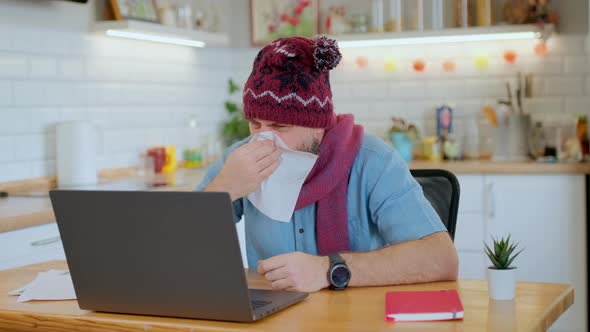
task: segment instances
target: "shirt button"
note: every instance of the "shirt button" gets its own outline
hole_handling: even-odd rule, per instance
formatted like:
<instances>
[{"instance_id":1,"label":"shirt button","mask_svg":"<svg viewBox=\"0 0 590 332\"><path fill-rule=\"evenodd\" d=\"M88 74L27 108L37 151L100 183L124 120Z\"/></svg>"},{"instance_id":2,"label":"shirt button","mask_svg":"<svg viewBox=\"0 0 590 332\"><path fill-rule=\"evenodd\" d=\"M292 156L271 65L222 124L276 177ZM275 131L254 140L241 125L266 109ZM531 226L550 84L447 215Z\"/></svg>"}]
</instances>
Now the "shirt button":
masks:
<instances>
[{"instance_id":1,"label":"shirt button","mask_svg":"<svg viewBox=\"0 0 590 332\"><path fill-rule=\"evenodd\" d=\"M300 228L299 231L300 234L304 233L304 229L302 228Z\"/></svg>"}]
</instances>

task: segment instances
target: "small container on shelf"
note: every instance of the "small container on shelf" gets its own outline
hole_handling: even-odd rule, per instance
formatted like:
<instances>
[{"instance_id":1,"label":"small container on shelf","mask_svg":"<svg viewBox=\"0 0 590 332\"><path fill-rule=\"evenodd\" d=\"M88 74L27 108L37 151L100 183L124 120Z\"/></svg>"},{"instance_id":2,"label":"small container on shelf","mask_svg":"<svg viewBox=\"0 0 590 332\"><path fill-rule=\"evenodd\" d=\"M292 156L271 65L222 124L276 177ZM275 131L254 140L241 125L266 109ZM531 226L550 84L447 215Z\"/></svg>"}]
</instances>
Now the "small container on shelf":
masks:
<instances>
[{"instance_id":1,"label":"small container on shelf","mask_svg":"<svg viewBox=\"0 0 590 332\"><path fill-rule=\"evenodd\" d=\"M354 14L351 16L351 20L352 32L355 33L367 33L369 29L368 22L368 16L364 14L356 13L358 14Z\"/></svg>"},{"instance_id":2,"label":"small container on shelf","mask_svg":"<svg viewBox=\"0 0 590 332\"><path fill-rule=\"evenodd\" d=\"M477 15L477 26L492 26L493 24L492 16L493 6L493 0L477 0L477 11L476 9Z\"/></svg>"},{"instance_id":3,"label":"small container on shelf","mask_svg":"<svg viewBox=\"0 0 590 332\"><path fill-rule=\"evenodd\" d=\"M475 7L474 0L455 0L455 27L468 27L474 25L474 19Z\"/></svg>"},{"instance_id":4,"label":"small container on shelf","mask_svg":"<svg viewBox=\"0 0 590 332\"><path fill-rule=\"evenodd\" d=\"M402 11L402 3L401 5L402 0L389 0L389 6L388 17L385 23L385 31L390 32L401 32L403 24L402 19L403 18Z\"/></svg>"},{"instance_id":5,"label":"small container on shelf","mask_svg":"<svg viewBox=\"0 0 590 332\"><path fill-rule=\"evenodd\" d=\"M372 0L371 21L371 29L370 31L374 33L379 33L384 31L383 16L383 0Z\"/></svg>"},{"instance_id":6,"label":"small container on shelf","mask_svg":"<svg viewBox=\"0 0 590 332\"><path fill-rule=\"evenodd\" d=\"M408 31L424 31L424 4L423 0L401 0L402 4L401 5L402 17L407 18L404 22L403 30Z\"/></svg>"}]
</instances>

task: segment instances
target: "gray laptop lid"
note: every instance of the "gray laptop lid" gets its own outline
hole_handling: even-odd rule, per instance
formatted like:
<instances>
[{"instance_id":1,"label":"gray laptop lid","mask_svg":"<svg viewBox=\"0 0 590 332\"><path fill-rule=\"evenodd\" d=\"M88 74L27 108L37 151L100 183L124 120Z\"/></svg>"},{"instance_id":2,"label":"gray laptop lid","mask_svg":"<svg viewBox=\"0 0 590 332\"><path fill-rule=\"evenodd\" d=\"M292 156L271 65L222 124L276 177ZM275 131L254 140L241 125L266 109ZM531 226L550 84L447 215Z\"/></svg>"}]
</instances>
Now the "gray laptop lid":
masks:
<instances>
[{"instance_id":1,"label":"gray laptop lid","mask_svg":"<svg viewBox=\"0 0 590 332\"><path fill-rule=\"evenodd\" d=\"M253 317L229 195L224 193L178 192L85 191L53 190L50 194L80 308L101 311L237 321L252 321Z\"/></svg>"}]
</instances>

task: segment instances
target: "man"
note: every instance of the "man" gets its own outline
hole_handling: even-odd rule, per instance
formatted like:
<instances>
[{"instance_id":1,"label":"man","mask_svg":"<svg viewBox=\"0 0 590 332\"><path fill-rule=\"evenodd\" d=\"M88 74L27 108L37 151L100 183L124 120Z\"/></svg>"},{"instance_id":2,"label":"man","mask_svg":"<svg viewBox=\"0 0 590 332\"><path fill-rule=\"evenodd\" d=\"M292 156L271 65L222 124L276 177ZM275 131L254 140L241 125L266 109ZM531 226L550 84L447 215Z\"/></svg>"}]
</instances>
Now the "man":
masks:
<instances>
[{"instance_id":1,"label":"man","mask_svg":"<svg viewBox=\"0 0 590 332\"><path fill-rule=\"evenodd\" d=\"M210 168L197 190L227 192L232 199L237 221L244 215L249 267L254 267L272 283L273 288L311 292L325 288L342 289L348 286L371 286L426 282L440 280L456 280L458 271L458 261L455 248L437 214L424 196L421 188L411 175L404 161L391 147L375 137L363 133L362 127L354 124L352 115L334 115L328 73L342 58L334 41L322 36L313 40L297 37L279 39L262 49L255 59L252 72L244 88L243 98L245 115L252 135L270 131L280 138L290 149L314 153L317 159L301 188L290 222L281 222L268 217L254 206L247 196L262 188L261 184L280 166L280 157L283 152L272 140L242 141L229 148L224 157Z\"/></svg>"}]
</instances>

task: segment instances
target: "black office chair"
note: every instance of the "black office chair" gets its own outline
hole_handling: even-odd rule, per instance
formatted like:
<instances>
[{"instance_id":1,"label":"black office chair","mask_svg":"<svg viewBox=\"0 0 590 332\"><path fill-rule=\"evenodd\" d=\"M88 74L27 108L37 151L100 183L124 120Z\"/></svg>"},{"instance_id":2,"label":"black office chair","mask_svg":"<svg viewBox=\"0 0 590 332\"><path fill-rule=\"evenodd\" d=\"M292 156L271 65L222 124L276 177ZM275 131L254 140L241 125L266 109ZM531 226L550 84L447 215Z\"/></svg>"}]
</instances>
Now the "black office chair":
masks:
<instances>
[{"instance_id":1,"label":"black office chair","mask_svg":"<svg viewBox=\"0 0 590 332\"><path fill-rule=\"evenodd\" d=\"M434 169L432 170L410 170L413 176L422 187L425 197L431 204L436 211L443 223L445 225L452 240L454 240L457 219L460 191L459 183L455 175L448 171L440 169Z\"/></svg>"}]
</instances>

